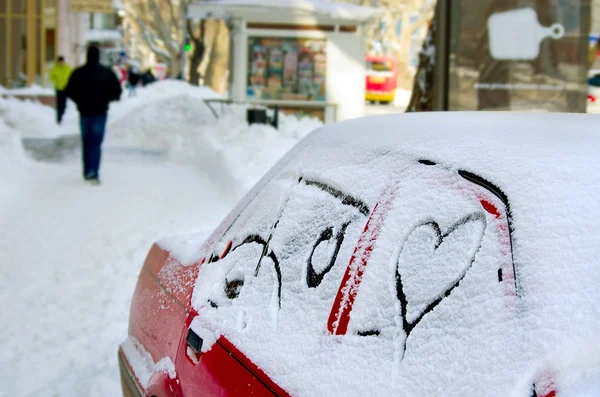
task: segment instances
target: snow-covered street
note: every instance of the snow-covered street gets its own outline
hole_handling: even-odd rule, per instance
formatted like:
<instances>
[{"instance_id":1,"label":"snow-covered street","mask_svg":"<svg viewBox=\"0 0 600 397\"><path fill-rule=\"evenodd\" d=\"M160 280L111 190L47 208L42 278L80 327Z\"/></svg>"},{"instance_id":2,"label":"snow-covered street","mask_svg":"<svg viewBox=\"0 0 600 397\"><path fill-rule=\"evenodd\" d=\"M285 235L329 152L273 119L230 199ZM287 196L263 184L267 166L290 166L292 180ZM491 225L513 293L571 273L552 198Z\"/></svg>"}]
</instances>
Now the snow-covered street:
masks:
<instances>
[{"instance_id":1,"label":"snow-covered street","mask_svg":"<svg viewBox=\"0 0 600 397\"><path fill-rule=\"evenodd\" d=\"M119 394L116 348L126 334L130 299L141 264L152 242L166 234L213 226L226 211L228 202L214 185L189 167L165 163L139 164L133 161L124 163L106 162L104 183L101 187L86 186L79 178L79 164L74 162L58 165L28 164L27 176L10 201L0 209L3 226L0 241L3 263L13 266L2 266L1 292L5 325L2 330L3 351L1 367L9 370L3 372L8 395L23 396L51 395L62 396L115 396Z\"/></svg>"},{"instance_id":2,"label":"snow-covered street","mask_svg":"<svg viewBox=\"0 0 600 397\"><path fill-rule=\"evenodd\" d=\"M100 186L91 186L82 181L79 154L76 150L58 162L33 161L20 147L21 127L15 116L18 109L33 119L32 110L37 111L37 126L49 125L52 136L56 135L51 113L39 105L0 100L0 181L0 260L3 264L0 285L3 324L0 339L3 396L120 396L117 348L126 336L130 301L143 260L153 242L168 235L213 229L249 186L300 137L290 130L309 132L316 124L302 126L298 121L288 120L289 131L277 131L269 127L249 127L235 115L219 124L212 120L200 131L195 124L199 116L190 105L178 113L173 108L153 119L149 113L166 95L152 95L152 89L178 91L181 87L165 85L149 88L144 99L126 100L116 105L110 116L113 121L125 116L130 129L120 132L115 124L109 125ZM76 118L71 107L68 122L61 130L76 132ZM26 136L44 136L47 130L27 130ZM190 98L172 93L171 101L181 103ZM135 148L157 148L159 155L149 154Z\"/></svg>"}]
</instances>

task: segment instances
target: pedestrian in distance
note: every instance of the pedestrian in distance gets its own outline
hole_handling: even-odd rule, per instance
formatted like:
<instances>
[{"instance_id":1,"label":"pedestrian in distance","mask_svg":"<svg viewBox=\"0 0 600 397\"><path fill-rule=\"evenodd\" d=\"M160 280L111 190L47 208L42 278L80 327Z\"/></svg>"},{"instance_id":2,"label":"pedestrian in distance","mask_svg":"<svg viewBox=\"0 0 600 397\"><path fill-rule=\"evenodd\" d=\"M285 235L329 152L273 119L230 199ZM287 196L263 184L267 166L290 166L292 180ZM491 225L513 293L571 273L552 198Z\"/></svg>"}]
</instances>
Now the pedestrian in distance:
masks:
<instances>
[{"instance_id":1,"label":"pedestrian in distance","mask_svg":"<svg viewBox=\"0 0 600 397\"><path fill-rule=\"evenodd\" d=\"M137 72L131 65L128 70L128 79L129 97L132 97L136 96L136 89L138 84L139 84L141 76Z\"/></svg>"},{"instance_id":2,"label":"pedestrian in distance","mask_svg":"<svg viewBox=\"0 0 600 397\"><path fill-rule=\"evenodd\" d=\"M56 92L56 118L57 124L61 124L66 109L67 101L67 95L65 90L72 72L72 68L65 60L63 56L59 56L56 62L49 72L49 79L54 85Z\"/></svg>"},{"instance_id":3,"label":"pedestrian in distance","mask_svg":"<svg viewBox=\"0 0 600 397\"><path fill-rule=\"evenodd\" d=\"M147 69L146 72L143 73L141 77L141 82L144 87L155 82L156 80L156 78L152 72L152 70L151 69Z\"/></svg>"},{"instance_id":4,"label":"pedestrian in distance","mask_svg":"<svg viewBox=\"0 0 600 397\"><path fill-rule=\"evenodd\" d=\"M101 157L101 146L104 138L110 102L120 100L122 89L116 75L111 69L100 64L100 52L97 46L90 46L87 51L87 59L86 64L76 69L70 77L66 90L68 96L76 103L80 116L80 124L82 145L83 173L84 179L94 184L100 184L99 172Z\"/></svg>"}]
</instances>

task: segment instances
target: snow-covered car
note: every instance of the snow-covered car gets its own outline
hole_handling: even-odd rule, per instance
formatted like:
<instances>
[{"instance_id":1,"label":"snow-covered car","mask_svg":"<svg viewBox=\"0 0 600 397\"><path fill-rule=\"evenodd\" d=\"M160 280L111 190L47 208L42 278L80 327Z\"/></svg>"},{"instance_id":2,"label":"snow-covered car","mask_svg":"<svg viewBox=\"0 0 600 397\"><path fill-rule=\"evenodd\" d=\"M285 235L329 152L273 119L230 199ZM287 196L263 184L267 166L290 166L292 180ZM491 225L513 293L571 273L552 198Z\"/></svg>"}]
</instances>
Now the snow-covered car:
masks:
<instances>
[{"instance_id":1,"label":"snow-covered car","mask_svg":"<svg viewBox=\"0 0 600 397\"><path fill-rule=\"evenodd\" d=\"M591 115L480 113L429 113L370 117L328 125L310 134L278 162L208 238L168 238L153 245L143 266L133 298L127 339L120 345L119 356L124 394L138 396L462 396L569 397L600 394L600 141L597 118Z\"/></svg>"}]
</instances>

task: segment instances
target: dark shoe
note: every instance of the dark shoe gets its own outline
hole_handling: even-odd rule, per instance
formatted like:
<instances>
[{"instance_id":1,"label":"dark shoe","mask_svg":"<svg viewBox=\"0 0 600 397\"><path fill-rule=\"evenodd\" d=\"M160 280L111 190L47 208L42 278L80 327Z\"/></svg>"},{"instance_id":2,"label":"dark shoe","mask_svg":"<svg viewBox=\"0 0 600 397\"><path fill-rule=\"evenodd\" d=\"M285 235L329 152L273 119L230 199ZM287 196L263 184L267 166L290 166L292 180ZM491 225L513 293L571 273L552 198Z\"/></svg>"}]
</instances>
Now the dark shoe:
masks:
<instances>
[{"instance_id":1,"label":"dark shoe","mask_svg":"<svg viewBox=\"0 0 600 397\"><path fill-rule=\"evenodd\" d=\"M98 177L95 173L89 173L86 175L84 175L84 180L88 182L93 185L99 185L100 183L100 181Z\"/></svg>"}]
</instances>

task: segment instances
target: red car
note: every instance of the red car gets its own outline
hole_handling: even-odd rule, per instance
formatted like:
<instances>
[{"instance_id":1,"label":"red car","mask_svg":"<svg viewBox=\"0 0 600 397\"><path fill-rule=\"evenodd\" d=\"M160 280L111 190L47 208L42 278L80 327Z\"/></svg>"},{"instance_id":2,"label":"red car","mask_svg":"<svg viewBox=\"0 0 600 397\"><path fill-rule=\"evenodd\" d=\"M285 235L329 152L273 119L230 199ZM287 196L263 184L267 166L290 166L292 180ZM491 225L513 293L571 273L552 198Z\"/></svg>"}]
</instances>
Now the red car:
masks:
<instances>
[{"instance_id":1,"label":"red car","mask_svg":"<svg viewBox=\"0 0 600 397\"><path fill-rule=\"evenodd\" d=\"M386 104L393 103L397 87L398 74L396 58L385 56L366 56L366 93L365 99L370 102L378 102Z\"/></svg>"},{"instance_id":2,"label":"red car","mask_svg":"<svg viewBox=\"0 0 600 397\"><path fill-rule=\"evenodd\" d=\"M195 396L465 396L570 397L600 394L600 251L599 160L600 145L596 118L590 115L480 113L429 113L372 117L328 125L310 135L289 152L248 194L204 243L190 246L197 255L187 263L176 239L166 239L153 246L142 268L132 302L128 336L118 349L123 391L126 396L186 397Z\"/></svg>"}]
</instances>

